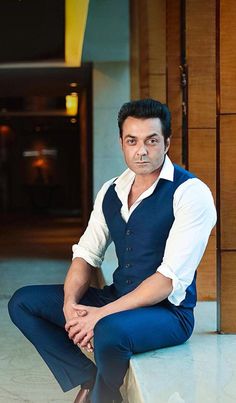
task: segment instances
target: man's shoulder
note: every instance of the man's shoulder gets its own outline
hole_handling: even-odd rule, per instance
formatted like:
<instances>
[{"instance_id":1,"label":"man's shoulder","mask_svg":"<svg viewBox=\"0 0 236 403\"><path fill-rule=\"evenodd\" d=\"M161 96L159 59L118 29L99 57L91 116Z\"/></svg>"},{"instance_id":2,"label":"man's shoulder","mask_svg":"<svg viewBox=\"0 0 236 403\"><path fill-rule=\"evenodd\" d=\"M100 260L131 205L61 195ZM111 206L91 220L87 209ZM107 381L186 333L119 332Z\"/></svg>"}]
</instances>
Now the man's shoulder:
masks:
<instances>
[{"instance_id":1,"label":"man's shoulder","mask_svg":"<svg viewBox=\"0 0 236 403\"><path fill-rule=\"evenodd\" d=\"M99 191L99 193L101 193L105 194L109 187L116 181L117 177L114 177L110 179L105 182L104 182Z\"/></svg>"},{"instance_id":2,"label":"man's shoulder","mask_svg":"<svg viewBox=\"0 0 236 403\"><path fill-rule=\"evenodd\" d=\"M182 167L181 166L174 163L173 165L174 167L174 177L175 179L184 178L188 179L191 178L196 178L196 175L188 170Z\"/></svg>"}]
</instances>

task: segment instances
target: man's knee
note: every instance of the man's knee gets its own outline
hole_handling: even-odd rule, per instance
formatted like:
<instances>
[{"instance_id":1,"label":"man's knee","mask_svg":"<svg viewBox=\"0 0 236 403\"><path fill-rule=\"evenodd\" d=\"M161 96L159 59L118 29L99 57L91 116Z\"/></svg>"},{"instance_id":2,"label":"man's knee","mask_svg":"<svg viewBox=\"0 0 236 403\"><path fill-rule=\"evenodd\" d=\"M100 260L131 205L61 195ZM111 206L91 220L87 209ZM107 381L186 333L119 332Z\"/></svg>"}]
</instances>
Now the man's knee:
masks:
<instances>
[{"instance_id":1,"label":"man's knee","mask_svg":"<svg viewBox=\"0 0 236 403\"><path fill-rule=\"evenodd\" d=\"M31 298L32 293L31 292L31 286L26 286L19 289L14 293L9 302L8 305L9 316L14 323L18 322L21 309L26 305L27 305L27 301Z\"/></svg>"},{"instance_id":2,"label":"man's knee","mask_svg":"<svg viewBox=\"0 0 236 403\"><path fill-rule=\"evenodd\" d=\"M128 330L123 324L121 318L119 314L111 314L101 319L96 325L94 331L94 339L95 349L98 352L107 354L107 353L121 350L126 351L130 351L130 342L129 337Z\"/></svg>"}]
</instances>

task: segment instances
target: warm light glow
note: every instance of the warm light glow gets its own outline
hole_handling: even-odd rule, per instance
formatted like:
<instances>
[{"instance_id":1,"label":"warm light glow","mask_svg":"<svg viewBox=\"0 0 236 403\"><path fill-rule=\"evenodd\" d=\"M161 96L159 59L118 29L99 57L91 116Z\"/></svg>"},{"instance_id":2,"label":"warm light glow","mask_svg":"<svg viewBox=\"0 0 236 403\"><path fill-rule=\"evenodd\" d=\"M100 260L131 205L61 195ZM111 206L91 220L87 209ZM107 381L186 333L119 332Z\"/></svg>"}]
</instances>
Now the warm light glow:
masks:
<instances>
[{"instance_id":1,"label":"warm light glow","mask_svg":"<svg viewBox=\"0 0 236 403\"><path fill-rule=\"evenodd\" d=\"M89 0L66 0L65 5L65 12L66 16L65 21L65 61L67 65L71 66L75 66L79 67L81 65L81 61L83 44L85 30L88 10Z\"/></svg>"},{"instance_id":2,"label":"warm light glow","mask_svg":"<svg viewBox=\"0 0 236 403\"><path fill-rule=\"evenodd\" d=\"M8 135L9 134L11 129L10 128L9 126L5 125L0 125L0 134L4 135Z\"/></svg>"},{"instance_id":3,"label":"warm light glow","mask_svg":"<svg viewBox=\"0 0 236 403\"><path fill-rule=\"evenodd\" d=\"M46 168L47 166L47 164L45 160L43 159L38 159L34 162L33 163L33 167Z\"/></svg>"},{"instance_id":4,"label":"warm light glow","mask_svg":"<svg viewBox=\"0 0 236 403\"><path fill-rule=\"evenodd\" d=\"M68 115L73 116L77 115L78 109L78 94L76 93L71 93L71 94L66 96L66 111Z\"/></svg>"}]
</instances>

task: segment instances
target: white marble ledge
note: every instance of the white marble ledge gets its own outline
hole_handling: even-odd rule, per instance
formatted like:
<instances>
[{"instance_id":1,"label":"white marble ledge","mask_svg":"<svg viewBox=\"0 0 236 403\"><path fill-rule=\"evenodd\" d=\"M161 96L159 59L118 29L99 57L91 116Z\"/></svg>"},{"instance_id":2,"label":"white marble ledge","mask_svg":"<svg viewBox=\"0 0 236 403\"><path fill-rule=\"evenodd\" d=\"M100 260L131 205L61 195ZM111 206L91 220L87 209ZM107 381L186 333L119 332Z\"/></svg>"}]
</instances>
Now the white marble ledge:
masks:
<instances>
[{"instance_id":1,"label":"white marble ledge","mask_svg":"<svg viewBox=\"0 0 236 403\"><path fill-rule=\"evenodd\" d=\"M232 335L220 335L215 332L216 327L215 312L215 303L199 303L196 312L196 328L190 340L186 343L180 346L158 350L152 352L136 355L132 357L130 365L129 373L127 374L126 385L130 403L231 403L236 402L236 336Z\"/></svg>"}]
</instances>

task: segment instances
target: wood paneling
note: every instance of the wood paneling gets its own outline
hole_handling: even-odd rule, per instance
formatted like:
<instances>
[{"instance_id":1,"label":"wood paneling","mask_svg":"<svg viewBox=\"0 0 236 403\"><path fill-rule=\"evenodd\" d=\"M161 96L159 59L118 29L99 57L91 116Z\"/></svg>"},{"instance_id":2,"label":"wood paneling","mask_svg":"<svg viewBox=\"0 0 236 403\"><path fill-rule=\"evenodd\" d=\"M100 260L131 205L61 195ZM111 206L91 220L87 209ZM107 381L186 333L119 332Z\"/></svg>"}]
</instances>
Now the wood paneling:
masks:
<instances>
[{"instance_id":1,"label":"wood paneling","mask_svg":"<svg viewBox=\"0 0 236 403\"><path fill-rule=\"evenodd\" d=\"M142 0L137 2L138 6L139 4L138 21L135 22L139 27L139 53L140 57L139 62L139 74L140 98L149 98L149 89L150 91L149 80L150 68L149 63L150 59L149 48L148 22L147 0Z\"/></svg>"},{"instance_id":2,"label":"wood paneling","mask_svg":"<svg viewBox=\"0 0 236 403\"><path fill-rule=\"evenodd\" d=\"M212 128L216 127L216 81L215 42L215 0L210 0L206 2L205 0L188 0L186 3L186 42L188 73L188 85L189 89L188 104L188 122L189 128Z\"/></svg>"},{"instance_id":3,"label":"wood paneling","mask_svg":"<svg viewBox=\"0 0 236 403\"><path fill-rule=\"evenodd\" d=\"M205 252L201 262L198 268L197 280L198 300L216 300L216 260L216 236L213 231L212 235L210 236L208 244Z\"/></svg>"},{"instance_id":4,"label":"wood paneling","mask_svg":"<svg viewBox=\"0 0 236 403\"><path fill-rule=\"evenodd\" d=\"M130 45L130 68L131 72L130 76L131 90L131 100L140 99L140 92L139 69L139 62L140 58L139 49L139 24L137 23L139 20L139 9L138 4L136 0L130 0L130 7L132 11L130 14L130 34L131 38Z\"/></svg>"},{"instance_id":5,"label":"wood paneling","mask_svg":"<svg viewBox=\"0 0 236 403\"><path fill-rule=\"evenodd\" d=\"M220 306L220 328L221 332L230 333L236 333L236 279L236 251L232 252L222 252L221 260L222 262L221 281Z\"/></svg>"},{"instance_id":6,"label":"wood paneling","mask_svg":"<svg viewBox=\"0 0 236 403\"><path fill-rule=\"evenodd\" d=\"M132 98L137 98L138 93L141 97L152 97L168 104L172 113L172 142L169 154L175 163L182 164L182 89L180 85L180 72L179 68L181 51L180 46L180 0L131 0L131 58ZM195 172L198 177L208 184L215 196L215 179L216 119L215 32L215 0L209 0L207 8L204 0L187 0L186 5L186 26L187 62L189 66L189 86L188 90L189 104L189 134L189 144L188 154L190 171ZM198 291L199 299L215 299L216 295L216 236L214 231L210 238L209 244L199 268L198 279Z\"/></svg>"},{"instance_id":7,"label":"wood paneling","mask_svg":"<svg viewBox=\"0 0 236 403\"><path fill-rule=\"evenodd\" d=\"M130 4L131 6L131 99L154 97L162 102L166 102L166 19L165 15L166 11L166 0L132 0Z\"/></svg>"},{"instance_id":8,"label":"wood paneling","mask_svg":"<svg viewBox=\"0 0 236 403\"><path fill-rule=\"evenodd\" d=\"M147 0L148 29L147 28L148 36L149 58L149 68L150 74L166 74L166 0Z\"/></svg>"},{"instance_id":9,"label":"wood paneling","mask_svg":"<svg viewBox=\"0 0 236 403\"><path fill-rule=\"evenodd\" d=\"M219 137L219 150L217 164L219 168L218 177L219 179L218 188L220 203L220 223L219 244L220 248L219 252L221 263L219 270L219 288L218 288L220 312L218 326L219 331L223 332L236 333L236 268L236 172L235 168L236 148L236 139L235 135L236 127L236 50L235 46L236 36L236 2L233 0L218 0L218 6L219 8L217 26L219 33L217 45L218 87L217 99L221 101L218 104L218 111L219 119L217 120Z\"/></svg>"},{"instance_id":10,"label":"wood paneling","mask_svg":"<svg viewBox=\"0 0 236 403\"><path fill-rule=\"evenodd\" d=\"M194 173L209 186L215 198L216 184L216 129L206 129L189 129L188 135L189 149L189 170Z\"/></svg>"},{"instance_id":11,"label":"wood paneling","mask_svg":"<svg viewBox=\"0 0 236 403\"><path fill-rule=\"evenodd\" d=\"M182 90L180 84L180 56L181 52L180 45L180 0L167 0L166 8L167 18L166 16L167 34L167 103L172 115L172 144L169 153L171 159L176 163L182 165Z\"/></svg>"},{"instance_id":12,"label":"wood paneling","mask_svg":"<svg viewBox=\"0 0 236 403\"><path fill-rule=\"evenodd\" d=\"M149 77L149 95L150 97L158 100L163 103L167 102L166 101L166 76L165 74L159 75L150 74Z\"/></svg>"},{"instance_id":13,"label":"wood paneling","mask_svg":"<svg viewBox=\"0 0 236 403\"><path fill-rule=\"evenodd\" d=\"M221 187L220 192L221 220L221 249L236 249L236 170L235 166L236 154L236 138L235 134L236 130L236 115L221 115L220 120L220 183ZM236 299L236 292L235 294L235 301Z\"/></svg>"},{"instance_id":14,"label":"wood paneling","mask_svg":"<svg viewBox=\"0 0 236 403\"><path fill-rule=\"evenodd\" d=\"M188 71L188 169L195 174L208 185L212 192L214 197L216 193L216 84L216 56L215 19L216 13L215 4L215 0L211 0L206 4L204 0L188 0L186 3L186 48ZM211 236L206 250L198 271L198 300L214 300L216 297L216 230L214 229Z\"/></svg>"},{"instance_id":15,"label":"wood paneling","mask_svg":"<svg viewBox=\"0 0 236 403\"><path fill-rule=\"evenodd\" d=\"M235 47L236 39L236 7L235 0L228 0L226 1L220 1L220 46L219 50L220 74L220 113L236 113L236 45Z\"/></svg>"},{"instance_id":16,"label":"wood paneling","mask_svg":"<svg viewBox=\"0 0 236 403\"><path fill-rule=\"evenodd\" d=\"M216 129L189 129L189 170L197 175L198 178L202 180L208 185L212 192L215 198L216 184ZM198 300L214 300L216 297L216 230L214 227L213 232L198 271Z\"/></svg>"}]
</instances>

